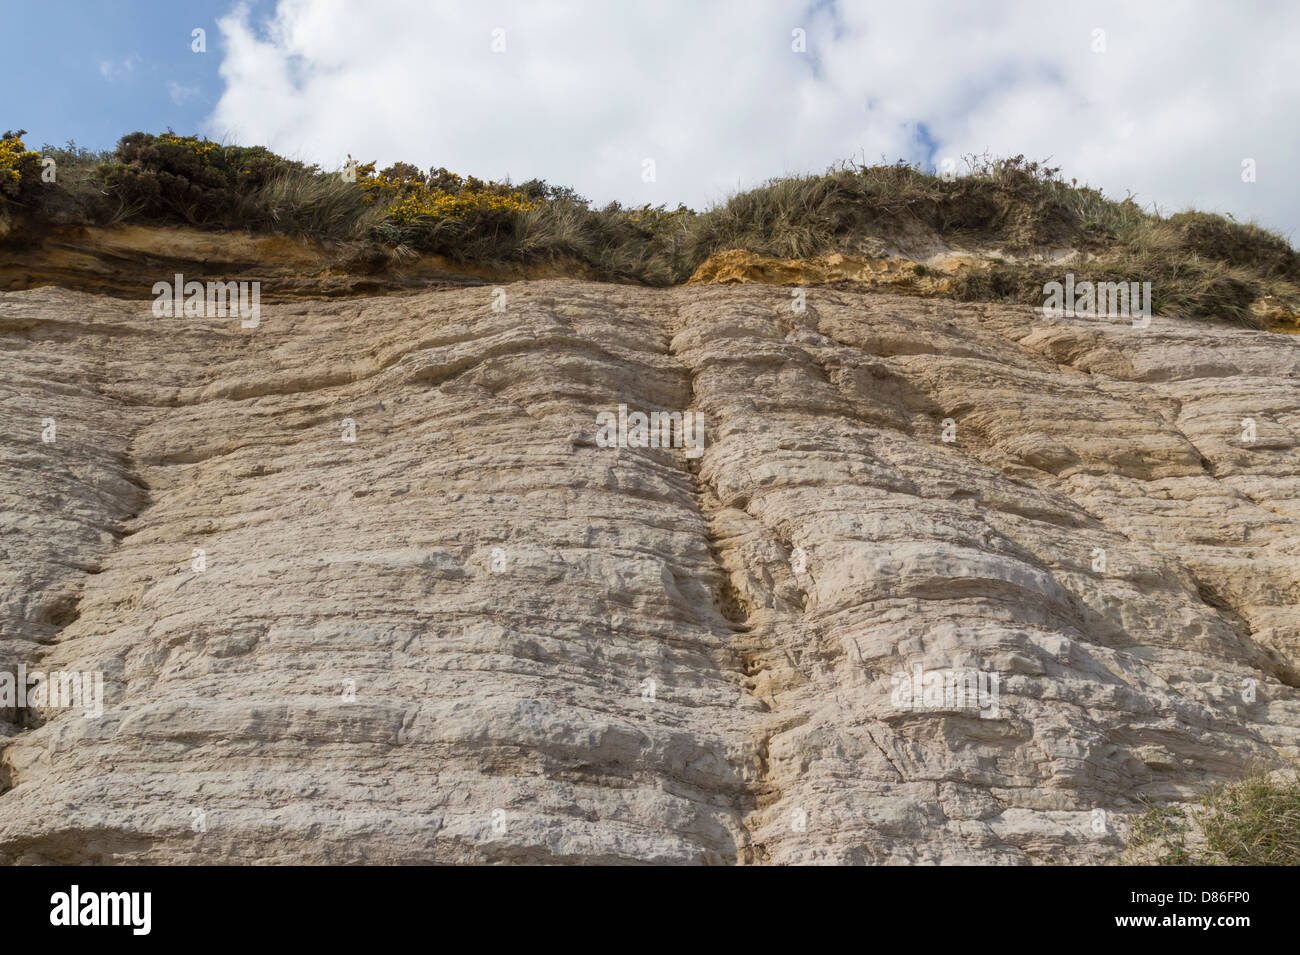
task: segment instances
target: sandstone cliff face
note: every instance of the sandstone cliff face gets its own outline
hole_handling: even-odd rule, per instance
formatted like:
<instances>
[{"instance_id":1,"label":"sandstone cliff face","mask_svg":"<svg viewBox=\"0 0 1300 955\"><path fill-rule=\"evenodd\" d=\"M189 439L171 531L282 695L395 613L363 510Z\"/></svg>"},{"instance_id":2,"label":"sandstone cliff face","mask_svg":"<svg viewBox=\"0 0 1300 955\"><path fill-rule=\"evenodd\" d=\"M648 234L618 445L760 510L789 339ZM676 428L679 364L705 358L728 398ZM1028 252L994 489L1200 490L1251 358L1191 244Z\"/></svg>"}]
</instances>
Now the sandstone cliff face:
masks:
<instances>
[{"instance_id":1,"label":"sandstone cliff face","mask_svg":"<svg viewBox=\"0 0 1300 955\"><path fill-rule=\"evenodd\" d=\"M40 705L8 710L0 741L0 861L218 863L222 862L1091 863L1117 859L1132 812L1300 755L1300 338L1157 318L1144 330L1119 321L1046 319L1034 310L812 288L799 312L788 288L703 286L656 290L557 280L508 285L502 313L487 286L375 298L265 305L255 330L234 319L155 319L149 304L54 289L0 293L5 525L0 553L0 668L104 672L103 715ZM705 450L600 446L595 416L619 409L703 413ZM976 676L978 700L908 698L914 669Z\"/></svg>"}]
</instances>

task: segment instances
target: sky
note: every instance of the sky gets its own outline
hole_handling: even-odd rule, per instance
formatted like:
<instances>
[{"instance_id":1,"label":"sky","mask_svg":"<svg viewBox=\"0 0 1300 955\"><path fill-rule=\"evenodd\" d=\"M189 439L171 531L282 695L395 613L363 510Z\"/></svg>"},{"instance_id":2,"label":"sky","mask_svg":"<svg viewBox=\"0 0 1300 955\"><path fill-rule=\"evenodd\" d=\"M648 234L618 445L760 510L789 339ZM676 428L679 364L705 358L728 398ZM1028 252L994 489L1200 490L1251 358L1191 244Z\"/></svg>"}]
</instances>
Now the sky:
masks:
<instances>
[{"instance_id":1,"label":"sky","mask_svg":"<svg viewBox=\"0 0 1300 955\"><path fill-rule=\"evenodd\" d=\"M0 60L0 81L7 92L0 127L28 129L26 141L108 148L130 131L196 133L227 142L266 145L285 155L337 169L349 156L382 165L398 160L515 182L535 177L574 187L595 202L705 206L774 176L823 171L835 161L910 161L940 168L978 154L1046 159L1070 177L1167 213L1195 207L1258 222L1295 239L1300 229L1300 191L1294 181L1300 158L1300 3L1140 2L1059 3L1043 0L997 2L722 0L471 0L263 0L243 3L200 0L7 3L2 17L15 41ZM204 51L194 51L194 30L203 30Z\"/></svg>"}]
</instances>

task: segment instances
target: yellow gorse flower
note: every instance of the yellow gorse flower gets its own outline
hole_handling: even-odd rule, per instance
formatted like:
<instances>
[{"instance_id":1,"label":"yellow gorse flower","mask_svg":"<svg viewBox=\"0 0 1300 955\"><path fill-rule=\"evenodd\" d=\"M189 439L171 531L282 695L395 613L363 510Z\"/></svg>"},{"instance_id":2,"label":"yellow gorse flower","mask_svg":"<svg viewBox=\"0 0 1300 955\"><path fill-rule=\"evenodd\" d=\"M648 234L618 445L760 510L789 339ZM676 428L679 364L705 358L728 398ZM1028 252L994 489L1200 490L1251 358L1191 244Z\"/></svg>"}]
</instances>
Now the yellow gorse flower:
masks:
<instances>
[{"instance_id":1,"label":"yellow gorse flower","mask_svg":"<svg viewBox=\"0 0 1300 955\"><path fill-rule=\"evenodd\" d=\"M178 136L172 133L164 133L156 137L156 142L164 145L184 147L194 152L197 157L205 161L211 156L213 152L220 148L218 144L205 139L201 140L194 136Z\"/></svg>"},{"instance_id":2,"label":"yellow gorse flower","mask_svg":"<svg viewBox=\"0 0 1300 955\"><path fill-rule=\"evenodd\" d=\"M358 183L368 203L385 202L388 219L402 224L425 218L448 219L464 219L476 213L521 213L536 208L539 204L516 192L479 191L463 187L460 192L453 193L413 180L399 181L374 173L375 163L357 166ZM484 183L485 187L494 187L494 183Z\"/></svg>"},{"instance_id":3,"label":"yellow gorse flower","mask_svg":"<svg viewBox=\"0 0 1300 955\"><path fill-rule=\"evenodd\" d=\"M16 138L0 139L0 183L9 183L15 185L22 180L22 167L34 163L39 167L40 154L26 149L21 139Z\"/></svg>"}]
</instances>

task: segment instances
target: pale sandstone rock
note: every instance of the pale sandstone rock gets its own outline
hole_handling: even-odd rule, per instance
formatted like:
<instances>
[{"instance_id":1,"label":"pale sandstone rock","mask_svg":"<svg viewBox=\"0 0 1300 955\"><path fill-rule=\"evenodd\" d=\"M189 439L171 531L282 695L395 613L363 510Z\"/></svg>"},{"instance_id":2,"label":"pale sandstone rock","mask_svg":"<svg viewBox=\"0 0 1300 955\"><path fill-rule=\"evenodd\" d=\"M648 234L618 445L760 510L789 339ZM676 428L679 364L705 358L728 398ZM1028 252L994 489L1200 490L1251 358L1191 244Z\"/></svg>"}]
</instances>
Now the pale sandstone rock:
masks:
<instances>
[{"instance_id":1,"label":"pale sandstone rock","mask_svg":"<svg viewBox=\"0 0 1300 955\"><path fill-rule=\"evenodd\" d=\"M1095 863L1118 859L1130 814L1300 754L1300 338L1157 318L1144 330L1118 322L1044 318L1035 310L809 288L806 312L792 312L789 289L754 286L655 290L571 281L510 284L506 313L493 313L490 288L264 306L258 329L231 319L154 319L149 304L52 289L0 293L5 528L0 553L0 667L104 671L104 715L47 707L9 713L0 762L0 859L9 862ZM597 447L595 415L618 408L703 412L706 451ZM998 710L900 708L891 677L913 667L978 669L999 676ZM56 419L56 442L40 441L44 418ZM343 419L356 421L356 442L341 441Z\"/></svg>"}]
</instances>

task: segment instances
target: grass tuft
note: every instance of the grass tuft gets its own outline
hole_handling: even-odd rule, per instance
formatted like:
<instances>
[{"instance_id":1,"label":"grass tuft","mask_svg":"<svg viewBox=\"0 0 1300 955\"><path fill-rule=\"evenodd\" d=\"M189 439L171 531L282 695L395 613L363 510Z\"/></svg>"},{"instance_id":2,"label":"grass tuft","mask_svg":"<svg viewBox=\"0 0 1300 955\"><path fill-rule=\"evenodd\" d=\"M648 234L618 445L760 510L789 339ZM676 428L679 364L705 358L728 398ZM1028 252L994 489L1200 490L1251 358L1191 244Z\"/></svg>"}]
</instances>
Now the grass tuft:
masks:
<instances>
[{"instance_id":1,"label":"grass tuft","mask_svg":"<svg viewBox=\"0 0 1300 955\"><path fill-rule=\"evenodd\" d=\"M1235 783L1214 790L1203 798L1200 806L1185 812L1170 806L1152 807L1133 823L1127 854L1130 859L1158 865L1243 865L1300 866L1300 774L1281 775L1257 772Z\"/></svg>"}]
</instances>

